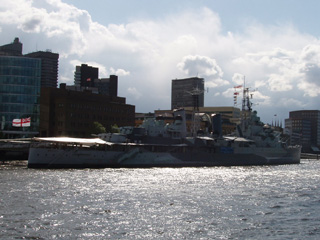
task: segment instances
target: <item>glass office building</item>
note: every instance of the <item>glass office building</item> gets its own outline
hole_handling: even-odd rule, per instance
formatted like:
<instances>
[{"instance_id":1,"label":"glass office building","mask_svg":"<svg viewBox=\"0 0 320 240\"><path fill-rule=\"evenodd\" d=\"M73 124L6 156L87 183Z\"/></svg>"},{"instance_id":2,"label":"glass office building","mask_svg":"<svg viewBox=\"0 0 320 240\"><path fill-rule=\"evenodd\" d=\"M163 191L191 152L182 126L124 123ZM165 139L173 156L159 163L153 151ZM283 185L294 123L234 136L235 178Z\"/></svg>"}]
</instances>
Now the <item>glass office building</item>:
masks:
<instances>
[{"instance_id":1,"label":"glass office building","mask_svg":"<svg viewBox=\"0 0 320 240\"><path fill-rule=\"evenodd\" d=\"M0 111L1 129L0 133L3 138L33 137L38 134L39 128L40 107L39 103L40 93L41 71L41 60L35 58L8 56L0 56ZM31 117L31 123L29 127L13 127L13 119L21 119L28 118Z\"/></svg>"}]
</instances>

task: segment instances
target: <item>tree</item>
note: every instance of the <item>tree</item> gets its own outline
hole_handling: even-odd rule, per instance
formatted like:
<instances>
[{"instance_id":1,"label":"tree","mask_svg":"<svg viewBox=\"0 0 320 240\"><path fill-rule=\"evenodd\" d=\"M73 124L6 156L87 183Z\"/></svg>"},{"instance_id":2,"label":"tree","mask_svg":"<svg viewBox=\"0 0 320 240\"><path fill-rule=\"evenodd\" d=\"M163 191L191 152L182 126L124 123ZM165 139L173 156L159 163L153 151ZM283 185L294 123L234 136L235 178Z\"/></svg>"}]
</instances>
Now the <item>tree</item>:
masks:
<instances>
[{"instance_id":1,"label":"tree","mask_svg":"<svg viewBox=\"0 0 320 240\"><path fill-rule=\"evenodd\" d=\"M115 125L111 125L111 132L114 133L119 133L120 131L120 130L117 124L113 124Z\"/></svg>"},{"instance_id":2,"label":"tree","mask_svg":"<svg viewBox=\"0 0 320 240\"><path fill-rule=\"evenodd\" d=\"M93 122L92 127L91 134L93 134L106 133L106 129L101 123L97 122Z\"/></svg>"}]
</instances>

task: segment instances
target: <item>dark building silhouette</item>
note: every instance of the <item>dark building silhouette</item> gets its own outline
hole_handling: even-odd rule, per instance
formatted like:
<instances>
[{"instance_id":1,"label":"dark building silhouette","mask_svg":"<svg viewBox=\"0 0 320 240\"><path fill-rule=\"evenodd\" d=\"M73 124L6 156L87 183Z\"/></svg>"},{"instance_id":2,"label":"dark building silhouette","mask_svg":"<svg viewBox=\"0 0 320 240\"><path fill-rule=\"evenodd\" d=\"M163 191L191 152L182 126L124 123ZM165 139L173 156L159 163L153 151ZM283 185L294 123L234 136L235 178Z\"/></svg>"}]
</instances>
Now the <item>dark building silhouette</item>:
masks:
<instances>
[{"instance_id":1,"label":"dark building silhouette","mask_svg":"<svg viewBox=\"0 0 320 240\"><path fill-rule=\"evenodd\" d=\"M194 78L178 79L172 80L172 92L171 105L171 109L175 109L183 107L204 107L204 80L203 78L193 77Z\"/></svg>"},{"instance_id":2,"label":"dark building silhouette","mask_svg":"<svg viewBox=\"0 0 320 240\"><path fill-rule=\"evenodd\" d=\"M304 151L308 152L313 150L311 149L315 147L320 147L320 110L300 110L298 111L291 111L289 114L289 119L286 119L285 124L286 124L285 128L291 137L292 144L298 144L302 145Z\"/></svg>"},{"instance_id":3,"label":"dark building silhouette","mask_svg":"<svg viewBox=\"0 0 320 240\"><path fill-rule=\"evenodd\" d=\"M118 93L118 76L114 75L110 75L110 77L108 78L99 78L99 69L95 67L89 66L87 64L83 64L80 66L76 66L76 70L74 74L74 86L67 86L67 88L71 90L71 89L79 91L87 90L91 90L94 93L111 96L115 96L116 97Z\"/></svg>"},{"instance_id":4,"label":"dark building silhouette","mask_svg":"<svg viewBox=\"0 0 320 240\"><path fill-rule=\"evenodd\" d=\"M95 86L98 90L98 93L101 94L105 95L114 96L116 97L118 94L118 76L114 75L110 75L110 77L108 78L95 79L94 82L94 88Z\"/></svg>"},{"instance_id":5,"label":"dark building silhouette","mask_svg":"<svg viewBox=\"0 0 320 240\"><path fill-rule=\"evenodd\" d=\"M94 87L94 80L99 78L98 68L93 67L86 65L88 64L83 64L80 66L76 66L76 69L74 77L74 82L75 86L86 87Z\"/></svg>"},{"instance_id":6,"label":"dark building silhouette","mask_svg":"<svg viewBox=\"0 0 320 240\"><path fill-rule=\"evenodd\" d=\"M40 125L40 135L44 137L49 136L90 137L91 135L93 122L99 122L105 127L107 131L111 131L111 126L115 124L119 126L134 126L135 120L135 106L126 104L126 99L121 97L109 96L99 94L95 94L88 90L82 92L69 90L67 89L65 84L61 84L59 88L41 88L40 109L40 116L41 120Z\"/></svg>"},{"instance_id":7,"label":"dark building silhouette","mask_svg":"<svg viewBox=\"0 0 320 240\"><path fill-rule=\"evenodd\" d=\"M22 56L22 51L23 45L19 40L19 38L15 38L13 42L13 43L8 44L6 45L0 46L0 55L18 56Z\"/></svg>"},{"instance_id":8,"label":"dark building silhouette","mask_svg":"<svg viewBox=\"0 0 320 240\"><path fill-rule=\"evenodd\" d=\"M27 54L25 56L34 58L38 58L41 59L41 87L52 87L57 88L58 80L58 64L59 54L57 53L52 53L52 52L48 50L46 51L40 51Z\"/></svg>"}]
</instances>

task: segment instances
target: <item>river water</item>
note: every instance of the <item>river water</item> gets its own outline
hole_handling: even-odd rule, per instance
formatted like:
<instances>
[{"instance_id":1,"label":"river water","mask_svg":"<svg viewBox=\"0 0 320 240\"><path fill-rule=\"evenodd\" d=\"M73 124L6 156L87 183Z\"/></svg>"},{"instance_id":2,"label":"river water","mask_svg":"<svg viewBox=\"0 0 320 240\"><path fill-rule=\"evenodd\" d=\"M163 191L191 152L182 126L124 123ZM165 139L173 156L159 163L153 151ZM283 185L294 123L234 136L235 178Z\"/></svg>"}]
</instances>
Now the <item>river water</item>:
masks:
<instances>
[{"instance_id":1,"label":"river water","mask_svg":"<svg viewBox=\"0 0 320 240\"><path fill-rule=\"evenodd\" d=\"M178 168L122 169L62 169L50 170L28 169L25 162L0 164L0 239L320 239L320 161L310 160L303 160L301 164L294 165L244 167Z\"/></svg>"}]
</instances>

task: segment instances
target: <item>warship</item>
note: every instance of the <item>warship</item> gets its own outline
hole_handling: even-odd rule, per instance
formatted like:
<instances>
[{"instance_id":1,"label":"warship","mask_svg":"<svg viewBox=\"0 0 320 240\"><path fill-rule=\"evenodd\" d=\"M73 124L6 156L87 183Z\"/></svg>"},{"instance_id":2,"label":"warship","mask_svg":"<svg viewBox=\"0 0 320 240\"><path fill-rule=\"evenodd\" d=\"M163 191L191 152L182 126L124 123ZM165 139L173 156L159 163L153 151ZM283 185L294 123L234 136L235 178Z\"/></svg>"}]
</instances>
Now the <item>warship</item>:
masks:
<instances>
[{"instance_id":1,"label":"warship","mask_svg":"<svg viewBox=\"0 0 320 240\"><path fill-rule=\"evenodd\" d=\"M193 132L190 137L186 126L186 114L184 109L178 109L173 112L174 120L171 124L165 122L161 116L154 118L146 118L140 127L123 127L119 133L102 134L97 138L88 139L80 138L58 137L34 138L29 151L28 162L28 168L73 168L102 167L125 168L164 167L196 167L229 166L271 165L288 164L296 164L300 163L301 146L288 146L286 142L281 140L281 134L268 125L262 123L255 110L253 112L248 89L243 89L243 105L241 121L234 134L223 136L221 114L210 115L211 125L211 133Z\"/></svg>"}]
</instances>

